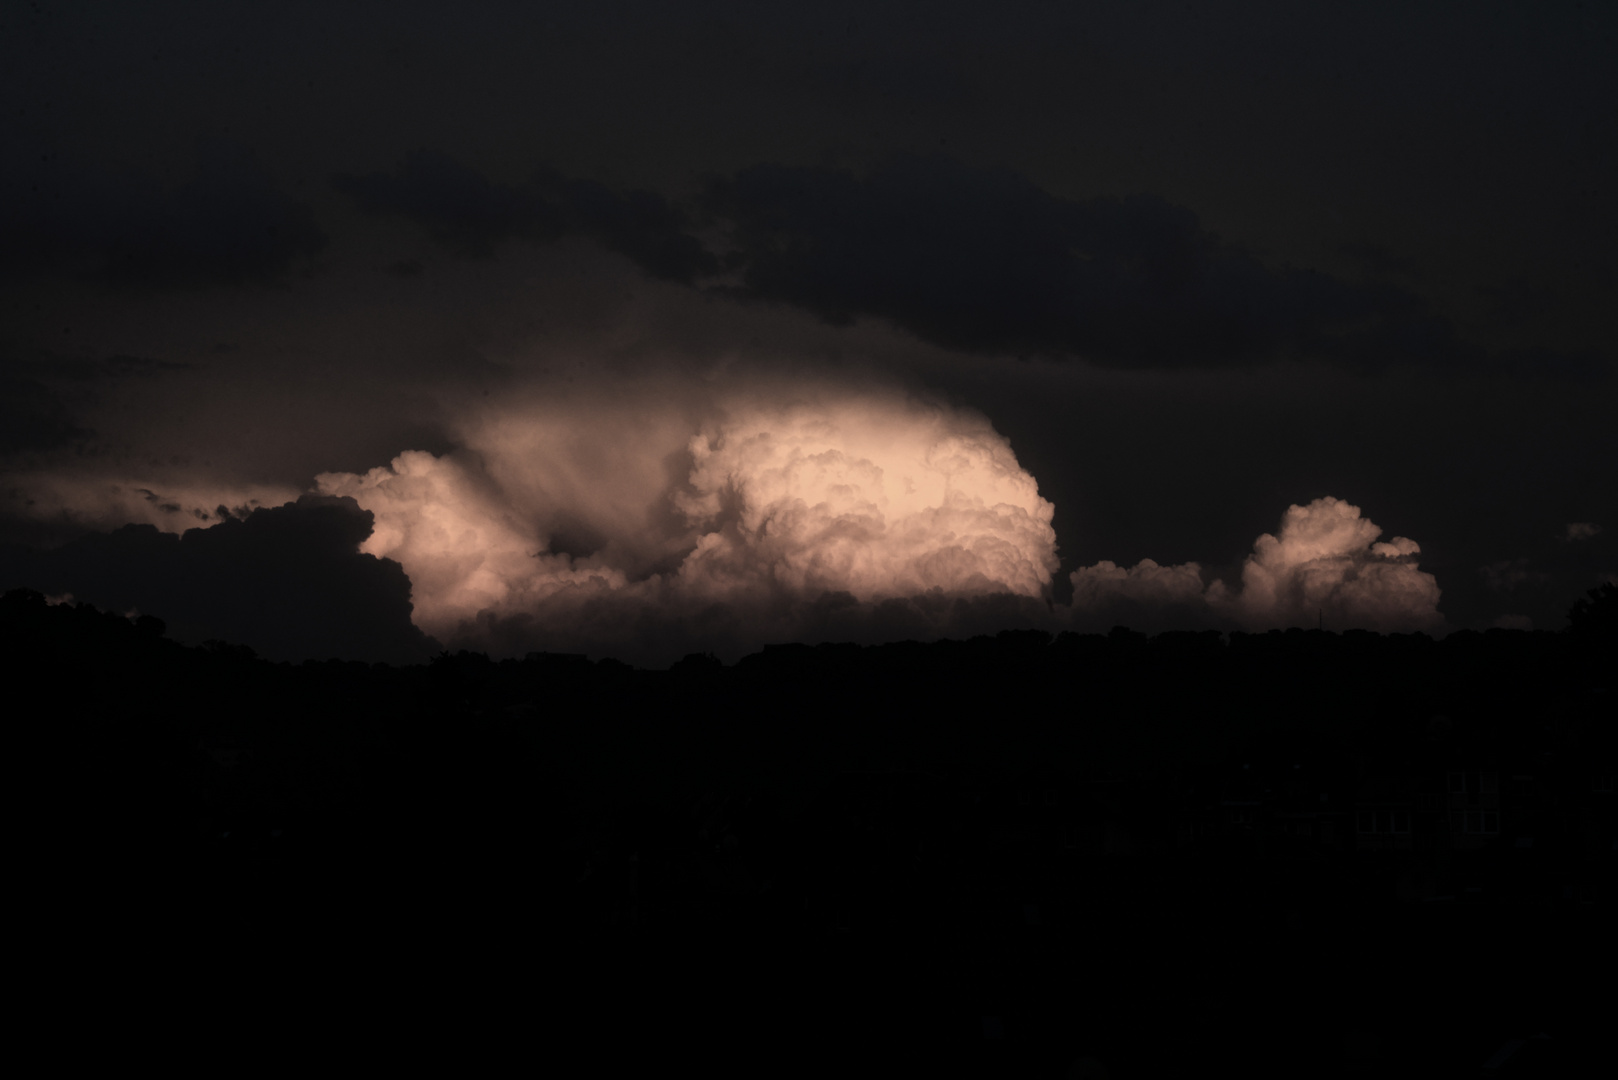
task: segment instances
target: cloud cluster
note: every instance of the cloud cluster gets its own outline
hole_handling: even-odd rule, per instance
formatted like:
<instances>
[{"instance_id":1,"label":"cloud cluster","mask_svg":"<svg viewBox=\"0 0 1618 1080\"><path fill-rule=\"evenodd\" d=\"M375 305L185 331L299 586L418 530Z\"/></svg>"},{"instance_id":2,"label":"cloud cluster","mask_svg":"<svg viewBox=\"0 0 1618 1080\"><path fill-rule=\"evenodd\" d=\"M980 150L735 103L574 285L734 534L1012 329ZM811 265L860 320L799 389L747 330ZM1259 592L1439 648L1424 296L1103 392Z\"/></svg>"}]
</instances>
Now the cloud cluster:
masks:
<instances>
[{"instance_id":1,"label":"cloud cluster","mask_svg":"<svg viewBox=\"0 0 1618 1080\"><path fill-rule=\"evenodd\" d=\"M1165 566L1146 558L1133 567L1125 568L1105 559L1091 567L1082 567L1069 575L1074 590L1070 609L1075 628L1083 630L1104 630L1118 624L1148 633L1166 629L1198 629L1213 625L1202 570L1197 562Z\"/></svg>"},{"instance_id":2,"label":"cloud cluster","mask_svg":"<svg viewBox=\"0 0 1618 1080\"><path fill-rule=\"evenodd\" d=\"M981 416L898 394L796 386L742 388L693 399L671 391L648 397L624 388L503 408L467 420L463 450L442 457L413 451L365 474L331 473L316 478L322 493L351 497L376 516L376 528L362 550L401 562L414 584L417 623L440 640L509 651L513 644L627 649L640 659L667 661L697 645L737 652L834 625L848 633L931 632L1029 601L1040 611L1057 561L1052 509L1006 443Z\"/></svg>"},{"instance_id":3,"label":"cloud cluster","mask_svg":"<svg viewBox=\"0 0 1618 1080\"><path fill-rule=\"evenodd\" d=\"M1360 628L1386 632L1439 629L1444 621L1437 608L1440 592L1434 576L1418 569L1419 545L1405 537L1379 542L1383 530L1362 515L1360 508L1327 496L1305 506L1293 505L1284 513L1278 534L1261 534L1243 565L1238 588L1217 580L1205 585L1197 563L1163 567L1148 559L1127 571L1107 561L1072 573L1074 618L1082 622L1134 612L1139 617L1130 626L1148 626L1154 621L1222 623L1254 630L1325 624L1335 629Z\"/></svg>"},{"instance_id":4,"label":"cloud cluster","mask_svg":"<svg viewBox=\"0 0 1618 1080\"><path fill-rule=\"evenodd\" d=\"M35 519L72 518L101 527L141 523L43 555L11 556L16 583L154 612L181 626L216 626L266 652L354 652L318 634L296 647L286 630L256 631L244 616L213 611L196 590L241 591L251 609L258 585L305 563L371 583L374 601L446 646L510 655L536 650L587 652L658 666L700 649L734 659L772 641L958 637L1016 626L1101 631L1120 624L1141 630L1315 625L1391 630L1439 629L1437 582L1417 567L1418 545L1402 536L1382 543L1381 529L1346 502L1329 497L1287 510L1276 533L1259 537L1236 582L1212 581L1199 564L1100 563L1073 571L1071 606L1053 604L1050 585L1058 566L1052 504L983 415L849 376L773 375L733 365L707 378L643 370L523 384L455 408L446 451L408 450L370 471L321 473L308 503L288 488L225 489L205 479L159 483L62 472L18 473L13 482ZM321 531L320 556L268 572L270 524L296 520L288 544ZM323 610L307 589L281 588Z\"/></svg>"},{"instance_id":5,"label":"cloud cluster","mask_svg":"<svg viewBox=\"0 0 1618 1080\"><path fill-rule=\"evenodd\" d=\"M1243 566L1241 591L1228 601L1239 618L1250 625L1306 624L1311 613L1323 619L1329 616L1335 625L1380 630L1434 629L1443 622L1437 608L1440 593L1435 577L1416 568L1420 545L1405 537L1395 537L1389 542L1378 542L1383 530L1362 515L1360 508L1328 496L1304 506L1292 505L1283 516L1279 535L1262 534Z\"/></svg>"}]
</instances>

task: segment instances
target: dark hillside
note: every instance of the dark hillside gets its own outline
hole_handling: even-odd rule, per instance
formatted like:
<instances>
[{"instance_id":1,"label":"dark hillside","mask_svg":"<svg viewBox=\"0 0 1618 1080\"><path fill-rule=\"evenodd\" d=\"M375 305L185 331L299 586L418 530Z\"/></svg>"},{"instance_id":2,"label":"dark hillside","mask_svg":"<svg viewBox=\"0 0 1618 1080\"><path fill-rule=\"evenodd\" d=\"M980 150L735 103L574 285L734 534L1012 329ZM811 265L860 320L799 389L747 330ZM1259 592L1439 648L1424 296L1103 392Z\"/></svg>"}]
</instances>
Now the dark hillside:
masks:
<instances>
[{"instance_id":1,"label":"dark hillside","mask_svg":"<svg viewBox=\"0 0 1618 1080\"><path fill-rule=\"evenodd\" d=\"M1255 1075L1470 1075L1514 1037L1543 1076L1596 1030L1581 972L1613 903L1615 753L1608 684L1611 643L1592 632L1383 636L1360 633L1005 635L924 645L771 647L730 667L697 655L664 672L553 654L500 662L466 652L407 668L351 663L272 664L222 642L188 649L164 638L164 626L13 591L0 601L15 762L38 780L24 817L52 867L33 892L64 961L46 974L65 1001L114 1003L149 1038L153 1009L199 1033L241 1032L273 1051L331 1025L364 1027L410 1056L506 1054L514 1032L611 1074L669 1059L743 1076L810 1071L1057 1077L1087 1054L1117 1077L1183 1075L1238 1059Z\"/></svg>"}]
</instances>

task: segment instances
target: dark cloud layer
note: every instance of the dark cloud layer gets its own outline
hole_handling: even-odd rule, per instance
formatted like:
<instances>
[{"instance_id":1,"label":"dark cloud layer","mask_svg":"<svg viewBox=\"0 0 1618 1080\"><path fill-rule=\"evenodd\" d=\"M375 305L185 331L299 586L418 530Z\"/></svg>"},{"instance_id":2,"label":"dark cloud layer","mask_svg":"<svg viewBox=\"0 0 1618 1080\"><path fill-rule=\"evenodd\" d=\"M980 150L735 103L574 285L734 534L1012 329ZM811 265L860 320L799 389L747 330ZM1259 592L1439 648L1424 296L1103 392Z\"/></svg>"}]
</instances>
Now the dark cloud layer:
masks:
<instances>
[{"instance_id":1,"label":"dark cloud layer","mask_svg":"<svg viewBox=\"0 0 1618 1080\"><path fill-rule=\"evenodd\" d=\"M620 194L599 183L545 171L524 185L505 185L494 182L443 152L422 149L407 156L393 172L335 176L332 183L366 213L406 218L425 228L435 241L465 256L490 257L501 242L514 239L545 243L582 232L611 250L627 257L653 278L688 283L719 268L716 258L688 230L688 218L665 198L644 190Z\"/></svg>"},{"instance_id":2,"label":"dark cloud layer","mask_svg":"<svg viewBox=\"0 0 1618 1080\"><path fill-rule=\"evenodd\" d=\"M1549 375L1600 375L1601 359L1536 350L1493 356L1458 339L1452 326L1410 291L1382 282L1352 283L1309 268L1269 265L1251 252L1206 230L1192 211L1151 195L1072 200L1056 197L1009 169L975 169L943 157L901 159L861 176L826 168L757 166L711 185L705 204L733 225L730 263L743 277L736 295L799 305L838 325L866 315L884 318L943 348L973 353L1082 359L1102 366L1156 368L1247 365L1279 358L1318 357L1367 368L1418 364Z\"/></svg>"},{"instance_id":3,"label":"dark cloud layer","mask_svg":"<svg viewBox=\"0 0 1618 1080\"><path fill-rule=\"evenodd\" d=\"M710 182L697 201L705 218L724 232L722 256L692 233L694 218L664 197L640 190L621 195L601 184L546 171L525 185L501 185L440 151L412 153L394 172L335 177L334 184L368 212L412 219L438 242L462 255L488 257L507 239L544 243L579 233L628 258L653 278L691 284L738 300L791 304L840 327L861 318L885 319L933 345L969 354L1080 359L1111 368L1239 367L1284 358L1313 357L1369 370L1417 365L1524 376L1600 377L1607 368L1602 358L1535 348L1492 353L1466 342L1416 294L1386 281L1349 282L1310 268L1276 267L1204 228L1193 211L1150 195L1073 200L1057 197L1012 170L972 168L946 157L903 157L861 175L835 168L758 165ZM712 280L723 270L735 283Z\"/></svg>"},{"instance_id":4,"label":"dark cloud layer","mask_svg":"<svg viewBox=\"0 0 1618 1080\"><path fill-rule=\"evenodd\" d=\"M406 218L423 227L439 243L470 257L488 257L502 241L518 238L542 242L557 239L562 233L561 213L530 188L497 184L443 152L420 150L406 156L393 172L334 176L332 183L366 213Z\"/></svg>"},{"instance_id":5,"label":"dark cloud layer","mask_svg":"<svg viewBox=\"0 0 1618 1080\"><path fill-rule=\"evenodd\" d=\"M59 450L94 440L96 433L80 421L76 402L95 395L94 388L129 379L146 379L189 368L187 364L122 354L96 359L47 355L0 355L0 456Z\"/></svg>"},{"instance_id":6,"label":"dark cloud layer","mask_svg":"<svg viewBox=\"0 0 1618 1080\"><path fill-rule=\"evenodd\" d=\"M167 186L139 172L114 173L42 155L38 161L10 162L0 183L0 272L14 277L50 269L81 273L121 287L189 287L271 281L284 276L298 259L319 253L328 241L309 207L283 194L265 165L248 149L228 141L203 140L192 178Z\"/></svg>"},{"instance_id":7,"label":"dark cloud layer","mask_svg":"<svg viewBox=\"0 0 1618 1080\"><path fill-rule=\"evenodd\" d=\"M136 610L165 619L173 636L190 643L213 639L246 644L273 661L338 658L409 663L430 656L433 644L411 623L410 581L396 562L358 553L358 545L372 533L372 516L348 499L306 495L295 502L234 518L221 506L224 522L177 536L148 525L129 525L109 533L94 533L52 551L0 550L0 575L4 588L27 587L55 595L66 594L109 610Z\"/></svg>"},{"instance_id":8,"label":"dark cloud layer","mask_svg":"<svg viewBox=\"0 0 1618 1080\"><path fill-rule=\"evenodd\" d=\"M1151 196L1074 201L1057 198L1009 170L976 170L943 158L912 158L860 176L824 168L754 167L712 186L708 204L734 223L743 295L801 305L838 324L863 315L883 317L942 347L977 353L1070 356L1125 366L1180 366L1250 362L1319 339L1331 326L1399 317L1398 299L1378 290L1350 287L1310 270L1269 271L1258 259L1204 231L1191 211Z\"/></svg>"},{"instance_id":9,"label":"dark cloud layer","mask_svg":"<svg viewBox=\"0 0 1618 1080\"><path fill-rule=\"evenodd\" d=\"M54 449L90 435L88 431L74 422L66 405L58 394L37 380L10 376L0 369L0 455L21 451Z\"/></svg>"}]
</instances>

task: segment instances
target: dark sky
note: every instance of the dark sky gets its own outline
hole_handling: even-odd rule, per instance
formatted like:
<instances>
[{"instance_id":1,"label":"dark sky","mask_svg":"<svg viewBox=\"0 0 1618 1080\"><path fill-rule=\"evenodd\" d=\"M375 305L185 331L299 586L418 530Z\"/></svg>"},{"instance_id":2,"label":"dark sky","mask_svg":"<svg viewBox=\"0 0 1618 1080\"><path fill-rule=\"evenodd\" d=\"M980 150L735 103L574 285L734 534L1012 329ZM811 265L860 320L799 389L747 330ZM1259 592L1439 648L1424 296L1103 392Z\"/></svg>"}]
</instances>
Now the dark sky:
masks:
<instances>
[{"instance_id":1,"label":"dark sky","mask_svg":"<svg viewBox=\"0 0 1618 1080\"><path fill-rule=\"evenodd\" d=\"M29 3L0 13L0 568L9 580L163 614L179 558L112 583L86 544L151 545L130 523L170 532L234 521L316 491L319 474L365 474L414 449L457 464L454 501L478 496L537 550L645 580L681 566L680 528L636 524L582 464L567 494L546 453L628 473L669 471L657 514L694 483L669 455L728 393L762 416L804 396L895 392L935 403L957 435L985 417L1052 505L1058 559L1048 599L1067 604L1080 566L1191 563L1236 587L1243 561L1289 507L1332 496L1419 548L1419 569L1436 578L1443 629L1512 625L1556 629L1581 591L1618 572L1614 358L1618 358L1618 10L1606 3L1391 3L427 4ZM691 607L653 619L618 612L574 643L600 654L620 638L704 647ZM305 499L274 526L310 529L326 580L341 506ZM569 632L506 606L486 641L566 648ZM351 592L397 617L399 584L370 561ZM240 580L259 579L259 541L239 540ZM524 450L521 416L561 433ZM248 615L215 620L251 640Z\"/></svg>"}]
</instances>

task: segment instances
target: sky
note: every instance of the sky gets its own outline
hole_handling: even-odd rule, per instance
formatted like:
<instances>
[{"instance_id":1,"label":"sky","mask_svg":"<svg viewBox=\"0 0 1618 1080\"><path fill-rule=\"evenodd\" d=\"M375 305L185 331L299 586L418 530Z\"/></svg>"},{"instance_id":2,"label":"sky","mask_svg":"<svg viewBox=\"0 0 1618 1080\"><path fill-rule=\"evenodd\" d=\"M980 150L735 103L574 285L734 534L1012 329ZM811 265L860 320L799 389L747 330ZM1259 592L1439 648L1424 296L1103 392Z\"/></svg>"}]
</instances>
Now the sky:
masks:
<instances>
[{"instance_id":1,"label":"sky","mask_svg":"<svg viewBox=\"0 0 1618 1080\"><path fill-rule=\"evenodd\" d=\"M695 650L733 658L770 640L889 640L1025 627L1099 629L1561 629L1571 602L1618 571L1617 319L1618 9L1599 3L731 3L27 3L0 13L0 583L161 616L180 638L243 640L271 657L419 658L441 647L579 652L659 665Z\"/></svg>"}]
</instances>

